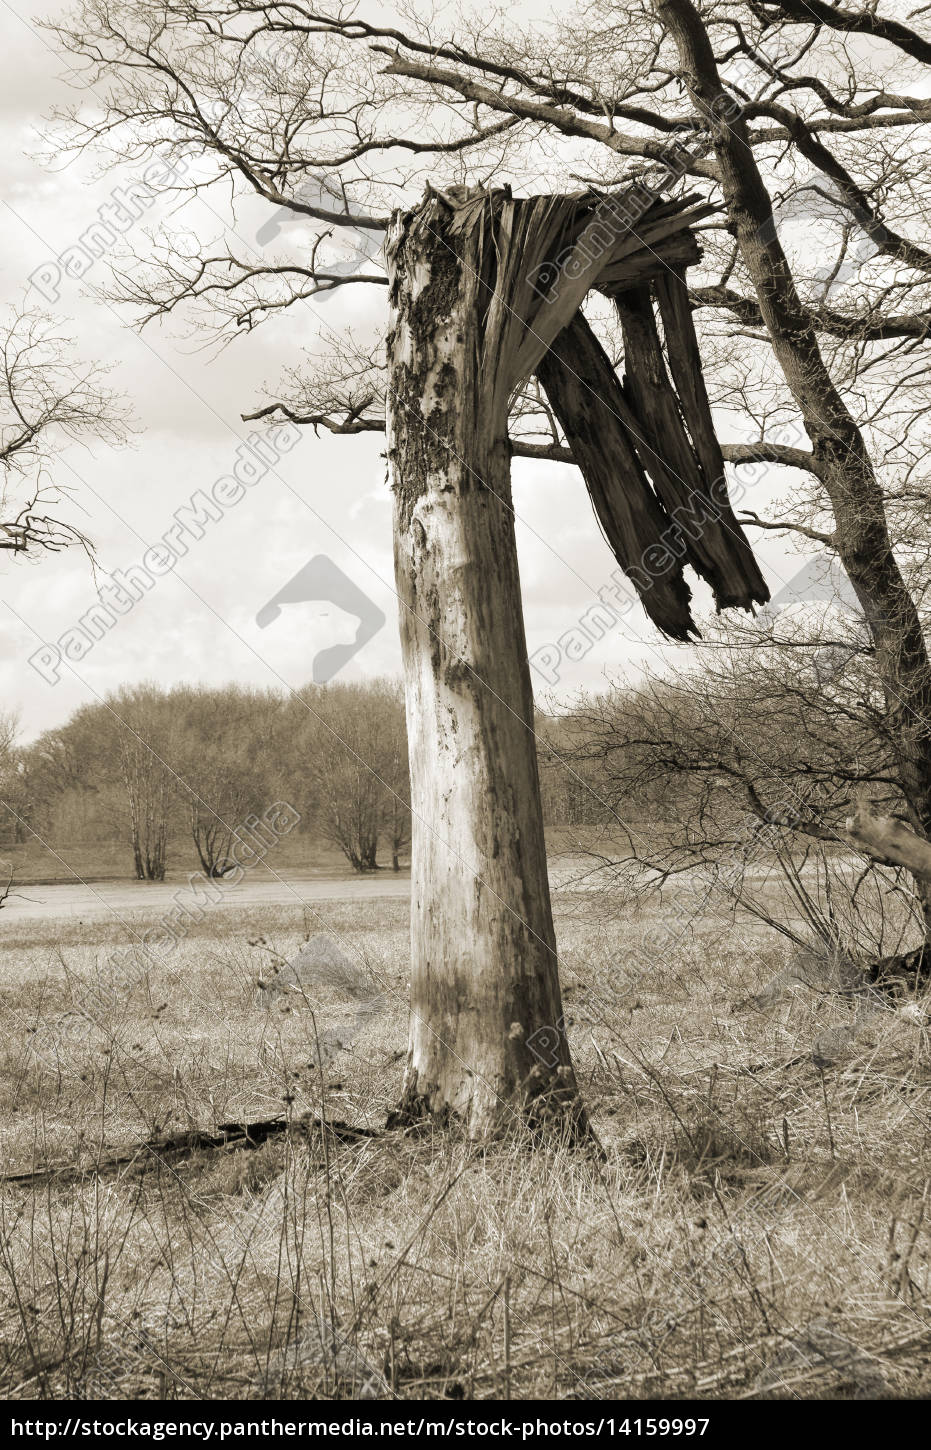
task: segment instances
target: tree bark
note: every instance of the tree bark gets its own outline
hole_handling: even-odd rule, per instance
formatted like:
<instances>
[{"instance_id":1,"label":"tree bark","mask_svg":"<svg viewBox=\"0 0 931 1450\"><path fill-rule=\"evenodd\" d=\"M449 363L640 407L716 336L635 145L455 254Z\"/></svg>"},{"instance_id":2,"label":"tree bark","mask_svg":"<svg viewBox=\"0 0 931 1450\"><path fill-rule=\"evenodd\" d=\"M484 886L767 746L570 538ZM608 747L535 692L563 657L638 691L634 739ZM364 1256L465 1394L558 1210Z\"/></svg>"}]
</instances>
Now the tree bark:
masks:
<instances>
[{"instance_id":1,"label":"tree bark","mask_svg":"<svg viewBox=\"0 0 931 1450\"><path fill-rule=\"evenodd\" d=\"M861 807L853 817L847 818L845 825L846 835L858 849L865 850L876 859L886 864L902 866L914 876L926 882L931 882L931 843L911 831L904 823L888 816L876 816Z\"/></svg>"},{"instance_id":2,"label":"tree bark","mask_svg":"<svg viewBox=\"0 0 931 1450\"><path fill-rule=\"evenodd\" d=\"M537 375L583 474L598 522L617 559L633 583L649 617L670 637L685 641L698 632L690 611L690 591L682 573L689 551L679 529L650 488L633 439L640 431L625 424L629 409L613 365L582 313L578 313L537 367Z\"/></svg>"},{"instance_id":3,"label":"tree bark","mask_svg":"<svg viewBox=\"0 0 931 1450\"><path fill-rule=\"evenodd\" d=\"M918 611L895 559L888 530L884 498L860 430L824 364L810 315L802 306L790 268L772 223L772 202L754 156L747 128L734 99L723 89L708 32L692 0L652 0L656 14L669 31L678 48L682 77L694 105L708 122L718 164L729 224L756 291L761 317L771 337L773 350L812 442L815 469L829 496L835 519L835 539L838 555L863 609L874 642L876 671L884 689L886 721L910 823L919 835L931 839L931 670ZM923 878L915 878L931 942L931 889Z\"/></svg>"},{"instance_id":4,"label":"tree bark","mask_svg":"<svg viewBox=\"0 0 931 1450\"><path fill-rule=\"evenodd\" d=\"M407 1069L397 1121L431 1118L461 1124L471 1138L483 1138L518 1121L568 1120L575 1130L584 1123L563 1025L533 723L532 692L522 612L510 485L510 455L500 388L490 387L481 365L483 297L480 228L458 228L448 206L432 195L418 210L396 220L389 242L391 321L389 337L388 450L394 496L395 555L410 741L413 827L412 858L411 1014Z\"/></svg>"}]
</instances>

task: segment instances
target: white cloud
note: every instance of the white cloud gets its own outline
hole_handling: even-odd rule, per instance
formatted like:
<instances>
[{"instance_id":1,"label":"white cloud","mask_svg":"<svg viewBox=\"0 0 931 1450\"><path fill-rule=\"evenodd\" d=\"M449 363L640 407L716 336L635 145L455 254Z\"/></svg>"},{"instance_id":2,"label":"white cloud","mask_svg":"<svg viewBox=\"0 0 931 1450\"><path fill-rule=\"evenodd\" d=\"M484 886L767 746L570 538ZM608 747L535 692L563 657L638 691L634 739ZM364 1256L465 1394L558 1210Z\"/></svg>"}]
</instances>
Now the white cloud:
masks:
<instances>
[{"instance_id":1,"label":"white cloud","mask_svg":"<svg viewBox=\"0 0 931 1450\"><path fill-rule=\"evenodd\" d=\"M252 428L240 420L305 346L314 349L339 336L344 323L368 328L385 307L384 293L358 288L318 309L297 308L219 353L204 351L172 326L132 332L128 317L94 295L108 281L108 256L99 257L80 280L68 278L59 256L83 235L134 169L100 175L87 156L51 171L26 157L52 107L73 101L65 60L31 22L47 12L47 0L26 0L0 79L0 176L8 205L0 209L0 292L5 300L42 300L28 280L43 268L61 269L53 310L69 324L84 358L112 363L112 385L128 393L142 428L133 448L121 451L71 449L56 476L75 489L70 514L95 542L103 570L126 568L170 527L175 510L232 468L238 446ZM54 642L86 611L97 593L85 556L75 550L30 564L0 554L0 686L5 704L19 705L31 733L61 721L80 702L138 678L299 685L309 679L314 643L308 619L296 616L278 631L258 631L254 614L281 583L315 553L328 553L386 614L386 625L349 665L346 676L363 677L399 670L399 644L391 559L391 512L380 436L317 438L307 429L299 445L164 578L76 667L84 682L65 671L53 689L26 663L37 636ZM515 469L515 507L530 652L574 623L617 568L600 535L579 476L565 467L520 462ZM636 669L659 648L656 633L639 615L634 627L643 644L609 637L572 674L565 691L601 684L603 671ZM139 233L168 224L213 239L220 225L204 202L192 202L174 215L160 202L138 223ZM241 232L248 243L269 212L260 202L242 207Z\"/></svg>"}]
</instances>

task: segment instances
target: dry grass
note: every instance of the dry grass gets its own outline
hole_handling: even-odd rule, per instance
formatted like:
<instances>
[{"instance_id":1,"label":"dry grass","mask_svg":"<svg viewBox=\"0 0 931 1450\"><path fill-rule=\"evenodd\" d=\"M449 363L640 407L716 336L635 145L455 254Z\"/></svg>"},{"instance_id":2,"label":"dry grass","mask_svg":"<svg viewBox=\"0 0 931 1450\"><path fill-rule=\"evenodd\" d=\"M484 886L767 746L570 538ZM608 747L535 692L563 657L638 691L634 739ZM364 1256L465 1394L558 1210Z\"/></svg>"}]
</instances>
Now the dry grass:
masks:
<instances>
[{"instance_id":1,"label":"dry grass","mask_svg":"<svg viewBox=\"0 0 931 1450\"><path fill-rule=\"evenodd\" d=\"M556 1144L534 1148L518 1132L481 1152L449 1138L388 1133L350 1145L286 1135L257 1150L139 1161L116 1172L94 1173L101 1158L154 1133L308 1111L378 1129L399 1091L405 1035L406 908L403 902L331 903L317 916L217 911L160 967L140 961L105 999L93 991L113 978L109 956L126 938L118 922L31 927L26 941L6 932L0 966L2 1149L7 1173L56 1162L81 1171L29 1187L9 1184L0 1191L0 1376L6 1396L211 1397L394 1395L401 1398L914 1395L928 1391L931 1070L922 1015L893 1010L856 1020L849 999L797 986L765 1010L737 1006L787 964L771 935L704 918L668 949L655 950L659 911L628 920L588 896L559 897L559 925L574 1052L605 1158ZM360 1025L338 983L258 1008L254 983L322 929L371 974L388 1005ZM320 1064L313 1025L352 1036L351 1046Z\"/></svg>"},{"instance_id":2,"label":"dry grass","mask_svg":"<svg viewBox=\"0 0 931 1450\"><path fill-rule=\"evenodd\" d=\"M91 882L132 879L134 869L131 846L127 840L110 842L57 841L52 849L39 839L30 839L25 843L0 846L0 863L13 867L18 887L47 882L74 883L76 879ZM347 862L343 854L313 832L299 831L278 841L264 858L275 871L298 877L305 875L337 878L347 870ZM174 835L168 844L167 881L186 882L188 873L200 871L200 864L189 834Z\"/></svg>"}]
</instances>

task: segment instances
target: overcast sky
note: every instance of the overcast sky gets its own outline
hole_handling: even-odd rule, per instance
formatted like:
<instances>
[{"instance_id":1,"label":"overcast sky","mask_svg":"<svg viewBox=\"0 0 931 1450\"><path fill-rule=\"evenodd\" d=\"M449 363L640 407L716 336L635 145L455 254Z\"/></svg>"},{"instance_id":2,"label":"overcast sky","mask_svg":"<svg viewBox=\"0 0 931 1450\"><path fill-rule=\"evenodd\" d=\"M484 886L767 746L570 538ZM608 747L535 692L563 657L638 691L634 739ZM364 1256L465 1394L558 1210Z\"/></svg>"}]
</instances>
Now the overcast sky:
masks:
<instances>
[{"instance_id":1,"label":"overcast sky","mask_svg":"<svg viewBox=\"0 0 931 1450\"><path fill-rule=\"evenodd\" d=\"M61 259L140 170L100 174L88 158L42 165L40 130L53 107L75 101L68 60L34 21L55 12L55 0L2 0L5 32L0 89L4 207L0 208L0 301L41 307L61 319L82 357L111 363L111 384L127 395L140 428L130 449L68 448L56 466L56 478L73 488L72 516L97 546L98 578L79 549L26 562L0 552L0 699L4 708L19 708L27 736L63 721L74 708L124 684L146 679L297 687L308 682L317 651L352 638L357 620L330 605L307 603L286 609L264 630L255 615L312 556L327 555L384 614L387 622L339 675L347 680L400 671L396 599L392 583L390 498L379 437L317 438L307 429L243 500L205 527L201 541L78 664L40 673L29 660L44 644L55 644L94 603L109 575L138 563L195 493L232 471L253 428L239 416L263 401L262 391L307 347L338 340L345 323L364 328L376 324L386 301L380 289L349 288L316 308L304 305L219 353L206 351L179 326L135 332L126 315L99 297L108 280L108 255L97 256L79 280L65 275ZM514 492L530 658L571 630L616 570L575 469L516 461ZM534 680L541 705L566 700L581 689L630 676L669 652L637 609L626 638L610 633L580 660L566 660ZM199 238L213 238L219 226L206 201L193 200L170 220ZM758 551L771 585L778 587L802 562L768 537ZM256 248L256 232L273 210L256 200L241 219L241 245ZM156 231L168 205L156 203L126 240L144 254L147 232ZM773 480L756 485L753 508L764 502Z\"/></svg>"}]
</instances>

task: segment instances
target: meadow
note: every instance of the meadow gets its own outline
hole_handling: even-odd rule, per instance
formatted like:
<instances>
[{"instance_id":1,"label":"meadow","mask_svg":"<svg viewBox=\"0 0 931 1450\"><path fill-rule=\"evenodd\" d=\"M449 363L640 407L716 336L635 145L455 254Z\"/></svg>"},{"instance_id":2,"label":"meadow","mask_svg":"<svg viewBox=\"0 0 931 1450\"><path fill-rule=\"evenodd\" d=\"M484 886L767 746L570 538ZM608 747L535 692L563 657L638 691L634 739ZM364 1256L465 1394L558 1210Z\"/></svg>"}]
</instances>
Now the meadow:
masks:
<instances>
[{"instance_id":1,"label":"meadow","mask_svg":"<svg viewBox=\"0 0 931 1450\"><path fill-rule=\"evenodd\" d=\"M407 903L388 899L209 910L164 962L124 948L155 919L142 908L126 920L2 922L0 945L0 1388L11 1399L78 1397L586 1398L909 1397L931 1393L928 1216L931 1064L922 1004L910 1002L859 1015L852 997L790 978L791 949L762 924L737 926L725 912L683 916L674 895L645 907L608 893L562 889L555 899L569 1034L598 1146L532 1141L517 1127L483 1148L429 1131L384 1130L401 1085L406 1037ZM285 964L322 936L332 945L332 964L297 990L274 990ZM266 1123L258 1147L199 1138L233 1122Z\"/></svg>"}]
</instances>

